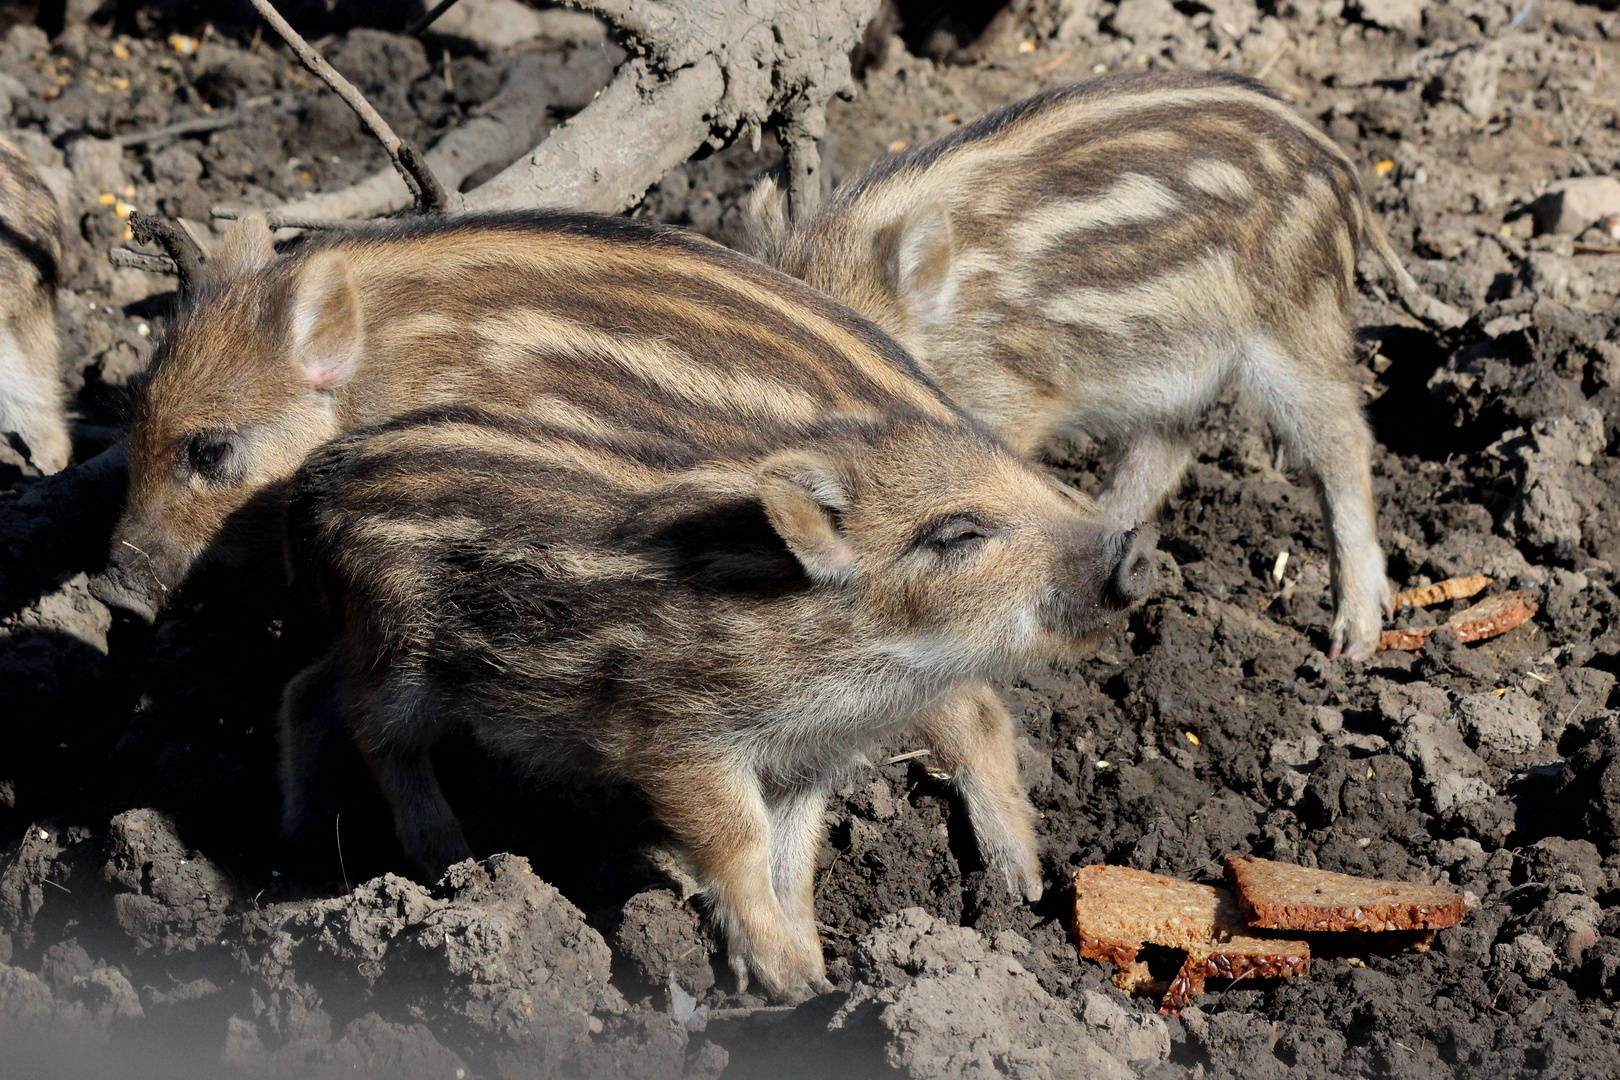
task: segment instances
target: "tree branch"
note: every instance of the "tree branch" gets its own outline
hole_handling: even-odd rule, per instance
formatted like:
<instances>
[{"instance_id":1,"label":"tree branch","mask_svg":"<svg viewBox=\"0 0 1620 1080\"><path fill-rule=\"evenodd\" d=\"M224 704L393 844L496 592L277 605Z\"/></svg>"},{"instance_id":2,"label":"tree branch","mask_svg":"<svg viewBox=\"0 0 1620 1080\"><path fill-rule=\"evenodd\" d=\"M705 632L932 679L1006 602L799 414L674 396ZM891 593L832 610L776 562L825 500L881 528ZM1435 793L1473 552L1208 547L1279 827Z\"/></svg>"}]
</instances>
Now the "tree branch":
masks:
<instances>
[{"instance_id":1,"label":"tree branch","mask_svg":"<svg viewBox=\"0 0 1620 1080\"><path fill-rule=\"evenodd\" d=\"M204 116L182 121L146 131L119 136L112 140L125 148L144 145L152 149L158 144L188 135L201 134L231 127L245 120L249 112L260 107L277 103L275 95L264 95L246 100L238 107L228 110L220 110Z\"/></svg>"},{"instance_id":2,"label":"tree branch","mask_svg":"<svg viewBox=\"0 0 1620 1080\"><path fill-rule=\"evenodd\" d=\"M677 35L668 32L676 25L678 17L660 6L646 3L642 0L563 0L569 6L596 15L648 51L660 51L660 45L667 47Z\"/></svg>"},{"instance_id":3,"label":"tree branch","mask_svg":"<svg viewBox=\"0 0 1620 1080\"><path fill-rule=\"evenodd\" d=\"M401 139L355 87L339 73L292 28L268 0L250 0L253 6L295 53L306 67L339 95L383 146L410 190L418 213L445 213L450 207L450 197L424 161L415 146Z\"/></svg>"},{"instance_id":4,"label":"tree branch","mask_svg":"<svg viewBox=\"0 0 1620 1080\"><path fill-rule=\"evenodd\" d=\"M178 267L174 260L168 256L137 251L126 248L115 248L108 251L108 262L116 268L136 269L148 272L172 275L178 275Z\"/></svg>"},{"instance_id":5,"label":"tree branch","mask_svg":"<svg viewBox=\"0 0 1620 1080\"><path fill-rule=\"evenodd\" d=\"M269 211L265 213L267 227L272 230L281 229L294 229L318 231L350 228L360 223L351 219L318 218L290 215L284 212ZM254 210L216 206L211 208L210 216L215 219L235 221Z\"/></svg>"}]
</instances>

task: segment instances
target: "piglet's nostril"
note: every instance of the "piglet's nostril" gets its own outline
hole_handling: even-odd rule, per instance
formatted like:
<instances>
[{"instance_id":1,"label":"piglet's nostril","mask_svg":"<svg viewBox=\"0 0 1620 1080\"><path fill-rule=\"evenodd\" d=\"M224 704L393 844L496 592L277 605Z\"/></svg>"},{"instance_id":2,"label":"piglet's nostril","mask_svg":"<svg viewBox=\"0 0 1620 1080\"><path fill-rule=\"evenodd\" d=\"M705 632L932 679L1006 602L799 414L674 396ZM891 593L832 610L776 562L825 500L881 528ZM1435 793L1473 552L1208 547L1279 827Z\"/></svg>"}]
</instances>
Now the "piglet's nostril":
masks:
<instances>
[{"instance_id":1,"label":"piglet's nostril","mask_svg":"<svg viewBox=\"0 0 1620 1080\"><path fill-rule=\"evenodd\" d=\"M1157 545L1157 531L1149 526L1145 526L1121 534L1117 542L1118 558L1109 580L1109 600L1113 605L1124 607L1144 599L1152 589L1155 577L1151 556Z\"/></svg>"}]
</instances>

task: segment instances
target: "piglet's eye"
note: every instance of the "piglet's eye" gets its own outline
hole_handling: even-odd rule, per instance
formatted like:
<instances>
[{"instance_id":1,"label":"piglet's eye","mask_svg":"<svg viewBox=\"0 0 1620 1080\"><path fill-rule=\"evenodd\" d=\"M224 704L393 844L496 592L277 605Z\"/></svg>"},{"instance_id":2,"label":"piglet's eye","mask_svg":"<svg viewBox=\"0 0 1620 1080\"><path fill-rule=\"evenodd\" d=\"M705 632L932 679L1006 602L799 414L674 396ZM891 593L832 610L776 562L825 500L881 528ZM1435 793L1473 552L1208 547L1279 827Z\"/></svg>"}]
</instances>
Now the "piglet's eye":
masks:
<instances>
[{"instance_id":1,"label":"piglet's eye","mask_svg":"<svg viewBox=\"0 0 1620 1080\"><path fill-rule=\"evenodd\" d=\"M228 435L221 433L204 433L192 436L187 448L187 460L191 469L205 479L217 479L223 474L232 450L232 444Z\"/></svg>"},{"instance_id":2,"label":"piglet's eye","mask_svg":"<svg viewBox=\"0 0 1620 1080\"><path fill-rule=\"evenodd\" d=\"M960 550L974 546L991 537L991 531L980 523L970 519L958 518L950 521L936 529L930 537L929 542L940 549L947 550Z\"/></svg>"}]
</instances>

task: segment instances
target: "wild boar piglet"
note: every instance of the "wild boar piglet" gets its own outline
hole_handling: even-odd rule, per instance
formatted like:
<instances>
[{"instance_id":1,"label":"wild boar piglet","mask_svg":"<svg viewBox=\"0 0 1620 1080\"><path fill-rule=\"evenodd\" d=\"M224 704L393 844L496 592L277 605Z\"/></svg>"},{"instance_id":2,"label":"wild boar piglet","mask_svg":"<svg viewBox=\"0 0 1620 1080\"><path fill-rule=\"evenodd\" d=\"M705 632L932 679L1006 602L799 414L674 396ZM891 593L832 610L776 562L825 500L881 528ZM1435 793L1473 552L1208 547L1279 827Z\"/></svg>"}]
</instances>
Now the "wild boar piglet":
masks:
<instances>
[{"instance_id":1,"label":"wild boar piglet","mask_svg":"<svg viewBox=\"0 0 1620 1080\"><path fill-rule=\"evenodd\" d=\"M811 220L787 222L783 195L764 180L750 201L751 245L762 258L854 307L896 337L955 399L1024 454L1036 454L1064 432L1082 431L1118 447L1101 503L1112 522L1128 526L1151 517L1176 486L1191 456L1194 426L1225 391L1238 389L1255 403L1318 486L1326 519L1335 605L1329 650L1365 658L1376 645L1389 588L1375 530L1369 459L1371 441L1357 384L1347 375L1354 345L1349 310L1360 242L1371 243L1412 312L1446 326L1461 323L1460 314L1420 292L1371 216L1354 165L1338 147L1258 81L1222 71L1110 76L1050 91L998 110L936 142L886 160L839 190Z\"/></svg>"},{"instance_id":2,"label":"wild boar piglet","mask_svg":"<svg viewBox=\"0 0 1620 1080\"><path fill-rule=\"evenodd\" d=\"M71 448L59 362L60 352L55 316L55 298L62 252L61 215L54 197L16 146L0 135L0 440L9 434L20 438L30 459L44 473L53 473L68 465Z\"/></svg>"},{"instance_id":3,"label":"wild boar piglet","mask_svg":"<svg viewBox=\"0 0 1620 1080\"><path fill-rule=\"evenodd\" d=\"M307 790L341 728L361 751L390 806L403 848L430 876L472 853L435 779L427 752L446 731L461 730L539 779L584 772L635 786L681 846L728 940L733 970L786 997L828 987L814 917L814 874L826 797L873 749L909 733L930 748L932 765L956 777L985 861L1025 895L1040 895L1032 825L1005 711L983 680L1072 652L1146 591L1152 538L1104 526L1085 502L1027 465L980 428L898 405L778 426L740 423L729 439L568 427L459 408L414 415L345 436L316 453L296 477L288 507L288 554L299 591L318 598L339 630L335 645L289 685L282 708L287 830L312 830L319 815Z\"/></svg>"},{"instance_id":4,"label":"wild boar piglet","mask_svg":"<svg viewBox=\"0 0 1620 1080\"><path fill-rule=\"evenodd\" d=\"M909 357L874 326L795 280L695 235L653 224L599 215L538 211L444 217L329 232L277 254L262 216L249 217L222 240L157 350L133 407L127 441L129 484L126 507L111 542L108 565L91 587L102 600L150 620L168 604L198 563L224 564L243 574L280 570L280 515L287 481L314 447L346 431L424 407L463 402L502 412L624 428L740 423L903 399L937 415L958 414Z\"/></svg>"}]
</instances>

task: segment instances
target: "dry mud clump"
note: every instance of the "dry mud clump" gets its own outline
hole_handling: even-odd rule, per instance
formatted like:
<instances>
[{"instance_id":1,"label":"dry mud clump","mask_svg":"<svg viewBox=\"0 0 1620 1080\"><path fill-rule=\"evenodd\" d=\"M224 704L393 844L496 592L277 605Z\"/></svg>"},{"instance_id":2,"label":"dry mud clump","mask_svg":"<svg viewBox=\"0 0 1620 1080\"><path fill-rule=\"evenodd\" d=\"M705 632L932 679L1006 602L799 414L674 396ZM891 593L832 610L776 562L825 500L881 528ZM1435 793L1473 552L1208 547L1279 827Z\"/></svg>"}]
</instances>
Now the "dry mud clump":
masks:
<instances>
[{"instance_id":1,"label":"dry mud clump","mask_svg":"<svg viewBox=\"0 0 1620 1080\"><path fill-rule=\"evenodd\" d=\"M276 587L205 574L151 631L105 610L84 588L103 555L123 476L113 445L127 393L163 328L169 281L105 263L125 228L116 203L204 220L211 204L267 205L350 184L387 163L339 104L240 23L185 5L120 6L114 25L71 26L54 41L33 26L33 8L0 4L0 93L19 141L57 189L71 228L61 320L78 415L75 468L45 480L0 446L0 1010L0 1072L34 1076L1025 1076L1620 1076L1620 607L1614 566L1620 557L1620 258L1593 225L1611 181L1620 164L1620 15L1561 0L1533 4L1204 0L1035 1L999 15L901 5L898 40L867 63L860 96L833 109L825 151L830 181L1039 88L1130 65L1222 66L1264 75L1361 163L1374 204L1420 282L1473 318L1442 338L1404 319L1372 274L1356 310L1364 335L1355 370L1379 439L1374 482L1392 578L1400 588L1477 572L1532 595L1539 614L1503 637L1470 646L1439 630L1421 653L1382 653L1363 666L1326 660L1327 568L1315 496L1286 472L1264 430L1238 405L1217 409L1183 490L1164 514L1158 595L1085 660L1002 688L1023 729L1023 768L1041 814L1049 899L1034 909L1012 902L976 863L962 810L917 758L864 774L830 807L817 910L838 992L791 1009L739 994L644 808L620 791L533 791L465 747L448 747L441 770L476 850L507 852L429 886L397 877L398 851L360 772L329 844L289 851L275 841L274 708L281 684L305 654ZM1471 893L1476 906L1426 954L1318 959L1308 979L1219 984L1174 1021L1120 996L1068 940L1063 885L1075 866L1106 861L1213 883L1229 851L1352 873L1445 883ZM539 58L555 78L550 123L587 102L623 54L577 21L509 46L452 36L406 39L364 4L304 10L307 29L402 133L429 144L495 93L511 49ZM768 139L689 163L662 181L636 210L735 241L740 198L779 154ZM1060 447L1053 464L1082 488L1098 485L1097 448ZM1463 601L1400 615L1400 625L1441 625ZM180 121L200 121L190 134L131 138Z\"/></svg>"}]
</instances>

